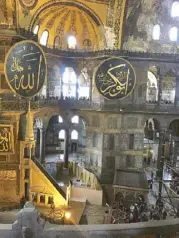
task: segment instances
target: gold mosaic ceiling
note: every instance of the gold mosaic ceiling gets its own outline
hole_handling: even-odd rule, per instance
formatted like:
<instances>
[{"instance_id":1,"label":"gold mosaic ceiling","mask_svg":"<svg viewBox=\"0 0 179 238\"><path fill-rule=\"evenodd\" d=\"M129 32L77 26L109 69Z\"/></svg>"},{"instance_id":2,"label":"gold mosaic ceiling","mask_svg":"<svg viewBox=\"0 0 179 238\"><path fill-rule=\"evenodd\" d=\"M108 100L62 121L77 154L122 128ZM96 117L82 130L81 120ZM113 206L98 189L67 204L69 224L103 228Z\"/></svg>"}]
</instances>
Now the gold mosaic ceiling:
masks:
<instances>
[{"instance_id":1,"label":"gold mosaic ceiling","mask_svg":"<svg viewBox=\"0 0 179 238\"><path fill-rule=\"evenodd\" d=\"M91 44L91 48L95 49L99 49L104 48L104 38L102 30L103 28L98 18L94 16L91 12L87 11L76 6L70 5L72 6L66 5L57 5L41 11L33 24L33 29L38 23L40 27L38 34L39 39L45 29L49 32L48 46L53 48L55 38L59 35L61 42L61 48L67 49L67 40L68 36L72 35L76 37L77 41L77 45L78 49L84 49L84 40L90 40Z\"/></svg>"}]
</instances>

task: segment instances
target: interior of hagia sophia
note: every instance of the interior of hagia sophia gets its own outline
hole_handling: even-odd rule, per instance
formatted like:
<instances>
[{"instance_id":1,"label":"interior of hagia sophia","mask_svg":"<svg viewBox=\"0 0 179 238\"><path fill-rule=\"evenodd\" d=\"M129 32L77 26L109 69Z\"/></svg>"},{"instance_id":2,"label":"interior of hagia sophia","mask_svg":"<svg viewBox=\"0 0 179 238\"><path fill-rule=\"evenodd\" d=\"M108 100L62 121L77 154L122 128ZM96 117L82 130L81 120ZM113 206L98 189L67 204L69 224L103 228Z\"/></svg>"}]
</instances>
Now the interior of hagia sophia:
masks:
<instances>
[{"instance_id":1,"label":"interior of hagia sophia","mask_svg":"<svg viewBox=\"0 0 179 238\"><path fill-rule=\"evenodd\" d=\"M32 201L43 212L51 208L52 203L57 207L62 207L63 212L70 210L72 223L79 224L86 216L90 220L88 212L89 206L96 206L101 211L122 201L126 204L136 203L140 197L150 204L154 204L158 198L165 197L171 207L175 207L176 212L179 204L179 187L177 183L179 176L178 164L179 160L179 85L178 48L179 36L178 26L179 20L179 1L169 0L73 0L0 0L0 6L0 181L0 208L18 204L20 200ZM47 75L44 85L37 94L27 99L14 92L10 89L5 69L8 52L16 43L27 40L35 42L43 51L46 59ZM121 58L134 73L135 82L129 93L125 97L120 93L120 98L111 93L110 98L100 92L95 78L104 76L104 72L97 73L100 66L109 60ZM7 137L9 145L7 151L5 146Z\"/></svg>"}]
</instances>

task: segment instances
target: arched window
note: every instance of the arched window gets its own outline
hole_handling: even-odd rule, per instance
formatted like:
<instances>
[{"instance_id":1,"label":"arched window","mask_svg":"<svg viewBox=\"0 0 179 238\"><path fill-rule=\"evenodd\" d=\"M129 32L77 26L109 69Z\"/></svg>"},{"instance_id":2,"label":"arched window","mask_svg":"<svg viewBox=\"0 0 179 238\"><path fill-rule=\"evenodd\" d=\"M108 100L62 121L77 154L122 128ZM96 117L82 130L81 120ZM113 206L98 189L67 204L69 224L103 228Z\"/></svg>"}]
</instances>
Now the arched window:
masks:
<instances>
[{"instance_id":1,"label":"arched window","mask_svg":"<svg viewBox=\"0 0 179 238\"><path fill-rule=\"evenodd\" d=\"M65 137L65 130L60 130L59 135L59 139L63 139L64 141Z\"/></svg>"},{"instance_id":2,"label":"arched window","mask_svg":"<svg viewBox=\"0 0 179 238\"><path fill-rule=\"evenodd\" d=\"M77 116L75 116L71 119L71 123L78 124L79 122L79 116L75 115Z\"/></svg>"},{"instance_id":3,"label":"arched window","mask_svg":"<svg viewBox=\"0 0 179 238\"><path fill-rule=\"evenodd\" d=\"M66 67L65 70L65 71L62 78L63 86L63 95L64 99L65 97L69 97L76 98L77 86L77 79L74 69L70 67Z\"/></svg>"},{"instance_id":4,"label":"arched window","mask_svg":"<svg viewBox=\"0 0 179 238\"><path fill-rule=\"evenodd\" d=\"M54 44L55 49L56 48L60 48L61 44L60 45L61 41L60 43L60 37L58 35L55 39Z\"/></svg>"},{"instance_id":5,"label":"arched window","mask_svg":"<svg viewBox=\"0 0 179 238\"><path fill-rule=\"evenodd\" d=\"M159 40L160 36L160 26L158 24L154 26L153 29L153 36L152 34L153 40Z\"/></svg>"},{"instance_id":6,"label":"arched window","mask_svg":"<svg viewBox=\"0 0 179 238\"><path fill-rule=\"evenodd\" d=\"M178 32L177 27L173 27L170 29L169 36L171 41L177 41L177 34Z\"/></svg>"},{"instance_id":7,"label":"arched window","mask_svg":"<svg viewBox=\"0 0 179 238\"><path fill-rule=\"evenodd\" d=\"M171 16L174 17L178 17L179 15L179 2L178 1L174 1L176 2L173 2L171 10Z\"/></svg>"},{"instance_id":8,"label":"arched window","mask_svg":"<svg viewBox=\"0 0 179 238\"><path fill-rule=\"evenodd\" d=\"M147 85L146 98L147 102L156 103L158 100L158 81L154 73L150 71L148 71L148 78Z\"/></svg>"},{"instance_id":9,"label":"arched window","mask_svg":"<svg viewBox=\"0 0 179 238\"><path fill-rule=\"evenodd\" d=\"M59 123L63 123L63 119L60 115L58 118Z\"/></svg>"},{"instance_id":10,"label":"arched window","mask_svg":"<svg viewBox=\"0 0 179 238\"><path fill-rule=\"evenodd\" d=\"M86 68L84 68L81 70L81 74L79 75L78 82L78 93L79 99L89 99L90 95L90 79Z\"/></svg>"},{"instance_id":11,"label":"arched window","mask_svg":"<svg viewBox=\"0 0 179 238\"><path fill-rule=\"evenodd\" d=\"M33 31L34 34L38 34L39 29L39 25L36 25Z\"/></svg>"},{"instance_id":12,"label":"arched window","mask_svg":"<svg viewBox=\"0 0 179 238\"><path fill-rule=\"evenodd\" d=\"M49 34L47 30L45 30L42 34L40 38L40 44L46 46L48 41L48 38Z\"/></svg>"},{"instance_id":13,"label":"arched window","mask_svg":"<svg viewBox=\"0 0 179 238\"><path fill-rule=\"evenodd\" d=\"M76 38L73 36L69 36L68 39L68 48L71 49L76 49L77 43Z\"/></svg>"},{"instance_id":14,"label":"arched window","mask_svg":"<svg viewBox=\"0 0 179 238\"><path fill-rule=\"evenodd\" d=\"M74 140L78 140L78 132L75 130L74 129L71 133L71 139Z\"/></svg>"}]
</instances>

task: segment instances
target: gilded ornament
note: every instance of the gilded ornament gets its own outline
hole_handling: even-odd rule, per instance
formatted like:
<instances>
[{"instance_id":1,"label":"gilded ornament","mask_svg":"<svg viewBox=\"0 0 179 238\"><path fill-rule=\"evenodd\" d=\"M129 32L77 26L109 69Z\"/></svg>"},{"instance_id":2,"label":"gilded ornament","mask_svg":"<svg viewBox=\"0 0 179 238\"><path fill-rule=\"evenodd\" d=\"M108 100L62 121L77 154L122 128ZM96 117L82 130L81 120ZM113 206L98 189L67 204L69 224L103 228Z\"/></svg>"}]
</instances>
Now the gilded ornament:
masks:
<instances>
[{"instance_id":1,"label":"gilded ornament","mask_svg":"<svg viewBox=\"0 0 179 238\"><path fill-rule=\"evenodd\" d=\"M136 82L136 77L134 69L130 63L122 58L109 58L100 64L94 74L94 80L97 89L101 95L108 99L123 99L131 94L134 89Z\"/></svg>"},{"instance_id":2,"label":"gilded ornament","mask_svg":"<svg viewBox=\"0 0 179 238\"><path fill-rule=\"evenodd\" d=\"M46 61L45 55L41 47L36 43L32 41L23 41L19 42L12 47L9 51L6 57L4 67L5 74L7 82L12 91L22 97L32 97L36 95L41 89L46 79L47 70Z\"/></svg>"},{"instance_id":3,"label":"gilded ornament","mask_svg":"<svg viewBox=\"0 0 179 238\"><path fill-rule=\"evenodd\" d=\"M14 170L3 170L5 171L0 171L0 180L16 180L16 171Z\"/></svg>"},{"instance_id":4,"label":"gilded ornament","mask_svg":"<svg viewBox=\"0 0 179 238\"><path fill-rule=\"evenodd\" d=\"M2 124L1 126L0 124L0 154L13 153L14 151L14 142L13 133L13 129L11 125L6 125Z\"/></svg>"}]
</instances>

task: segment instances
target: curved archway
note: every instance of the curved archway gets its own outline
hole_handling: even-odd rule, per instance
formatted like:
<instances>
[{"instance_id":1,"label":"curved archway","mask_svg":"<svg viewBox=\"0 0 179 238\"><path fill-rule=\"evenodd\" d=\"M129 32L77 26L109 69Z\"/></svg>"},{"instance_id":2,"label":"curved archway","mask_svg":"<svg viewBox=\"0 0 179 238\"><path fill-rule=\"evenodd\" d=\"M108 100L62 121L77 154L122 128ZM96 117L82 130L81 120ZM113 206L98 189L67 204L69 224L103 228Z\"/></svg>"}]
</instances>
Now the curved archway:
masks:
<instances>
[{"instance_id":1,"label":"curved archway","mask_svg":"<svg viewBox=\"0 0 179 238\"><path fill-rule=\"evenodd\" d=\"M36 142L35 150L36 151L32 152L38 160L39 159L42 163L42 155L43 157L42 153L43 147L42 149L43 145L43 140L42 136L43 138L42 131L43 127L43 123L41 119L42 118L37 117L35 118L34 119L34 138Z\"/></svg>"},{"instance_id":2,"label":"curved archway","mask_svg":"<svg viewBox=\"0 0 179 238\"><path fill-rule=\"evenodd\" d=\"M146 101L149 103L157 103L158 99L159 88L158 75L158 70L156 66L153 66L149 68L147 74L147 84L146 97Z\"/></svg>"},{"instance_id":3,"label":"curved archway","mask_svg":"<svg viewBox=\"0 0 179 238\"><path fill-rule=\"evenodd\" d=\"M153 118L149 118L145 121L144 128L144 140L143 159L144 167L155 167L158 157L159 139L160 125L159 121L157 119Z\"/></svg>"},{"instance_id":4,"label":"curved archway","mask_svg":"<svg viewBox=\"0 0 179 238\"><path fill-rule=\"evenodd\" d=\"M78 1L73 2L61 0L59 0L55 2L48 2L44 4L40 7L38 9L32 18L29 26L29 30L32 30L36 20L43 11L50 8L54 8L56 6L74 6L78 8L78 9L82 9L85 13L87 13L96 24L98 26L103 26L103 24L99 16L97 16L95 12L90 8L84 4Z\"/></svg>"}]
</instances>

